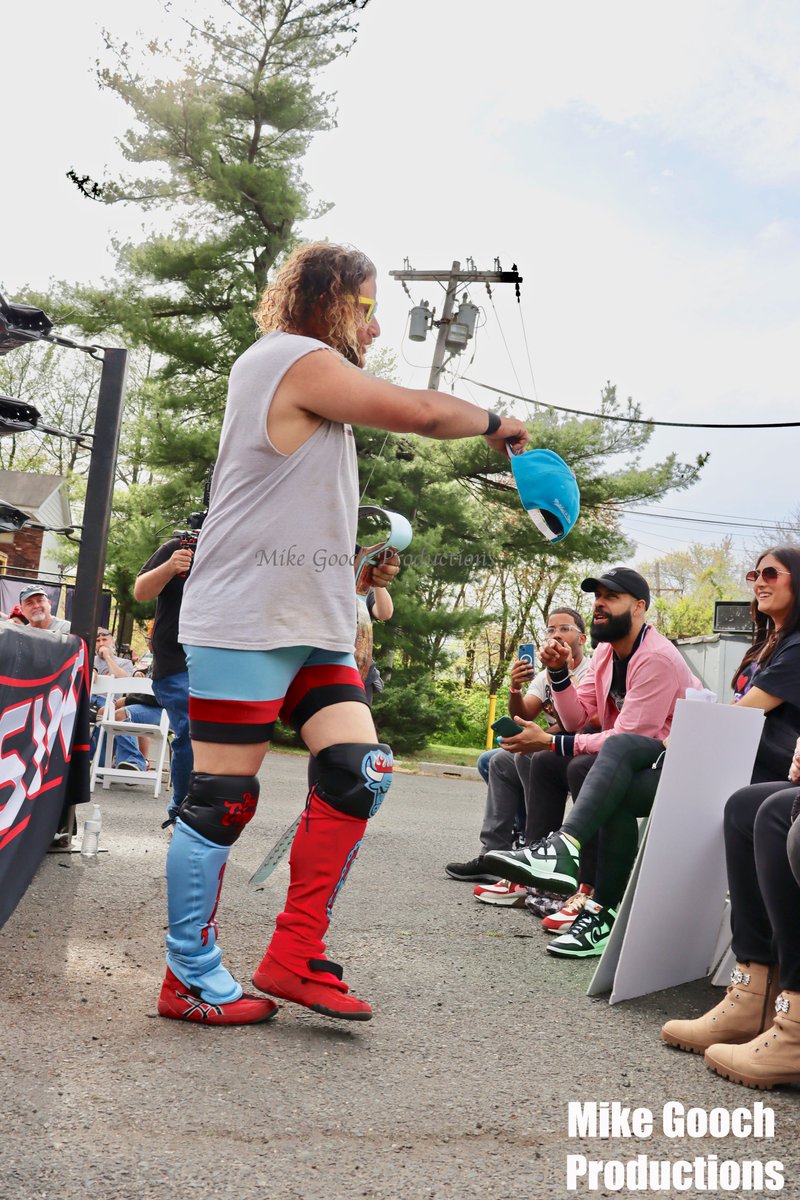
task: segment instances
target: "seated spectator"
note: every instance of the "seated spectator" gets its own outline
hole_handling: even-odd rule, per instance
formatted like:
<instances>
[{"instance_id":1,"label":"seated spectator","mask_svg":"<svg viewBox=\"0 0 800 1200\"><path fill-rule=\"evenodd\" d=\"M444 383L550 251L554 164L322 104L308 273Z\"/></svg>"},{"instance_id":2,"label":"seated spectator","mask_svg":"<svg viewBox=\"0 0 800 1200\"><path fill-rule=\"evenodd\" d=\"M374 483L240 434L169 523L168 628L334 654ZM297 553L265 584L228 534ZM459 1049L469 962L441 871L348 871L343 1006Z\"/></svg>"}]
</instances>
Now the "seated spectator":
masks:
<instances>
[{"instance_id":1,"label":"seated spectator","mask_svg":"<svg viewBox=\"0 0 800 1200\"><path fill-rule=\"evenodd\" d=\"M791 867L798 840L793 820L800 809L800 788L785 783L800 781L800 598L800 548L788 546L765 551L747 577L754 586L754 644L733 679L740 705L762 708L766 717L751 785L740 789L729 798L725 809L724 832L731 910L732 946L736 959L732 982L723 1000L706 1014L694 1020L672 1020L663 1025L662 1040L675 1047L704 1055L706 1064L717 1073L746 1086L764 1088L800 1080L800 885Z\"/></svg>"},{"instance_id":2,"label":"seated spectator","mask_svg":"<svg viewBox=\"0 0 800 1200\"><path fill-rule=\"evenodd\" d=\"M754 642L734 677L734 703L765 711L764 727L751 779L753 786L736 793L728 803L731 809L756 803L751 815L750 845L752 849L752 820L765 796L784 786L767 781L776 776L787 774L800 725L800 603L796 600L793 562L797 561L797 581L800 585L800 552L792 547L765 552L759 561L760 569L747 575L757 586L753 606L756 634ZM599 832L599 857L595 901L613 914L623 894L636 852L638 836L637 818L650 814L659 774L649 769L663 755L662 739L627 734L608 739L585 782L578 801L559 831L530 849L537 865L530 868L535 877L549 877L553 886L567 888L576 872L576 853L583 841ZM767 570L767 582L757 582Z\"/></svg>"},{"instance_id":3,"label":"seated spectator","mask_svg":"<svg viewBox=\"0 0 800 1200\"><path fill-rule=\"evenodd\" d=\"M527 888L496 877L497 873L485 863L484 856L489 850L512 850L515 825L521 799L527 814L534 808L530 801L529 774L529 754L516 754L506 749L499 748L491 753L488 764L488 788L480 839L482 849L476 858L467 862L451 862L444 869L451 878L483 885L474 889L475 897L485 903L507 906L520 906L525 903ZM531 722L544 712L552 729L559 731L546 669L533 678L533 668L528 662L518 659L512 663L509 699L509 716ZM559 636L570 650L569 665L570 677L579 682L590 665L583 652L586 641L585 625L580 615L573 609L555 608L548 618L548 637ZM557 798L540 819L547 827L540 830L535 822L531 825L538 839L560 822L568 797L565 779L558 808ZM528 684L526 694L522 694L522 684ZM559 900L555 908L560 909L563 902Z\"/></svg>"},{"instance_id":4,"label":"seated spectator","mask_svg":"<svg viewBox=\"0 0 800 1200\"><path fill-rule=\"evenodd\" d=\"M40 585L30 584L22 589L19 596L19 609L31 629L43 629L55 634L70 633L70 623L52 616L50 601L45 591Z\"/></svg>"},{"instance_id":5,"label":"seated spectator","mask_svg":"<svg viewBox=\"0 0 800 1200\"><path fill-rule=\"evenodd\" d=\"M113 676L119 678L131 678L134 673L134 666L131 660L117 655L115 641L109 630L104 628L98 628L96 636L96 654L94 662L95 673L99 676ZM143 771L147 769L147 762L140 750L135 738L124 735L118 735L114 738L115 764L120 770ZM106 698L104 694L93 694L91 698L92 705L98 709L98 723L101 718L101 714ZM91 742L92 754L95 750L98 736L98 726L96 723ZM107 765L108 747L107 742L103 749L103 766Z\"/></svg>"},{"instance_id":6,"label":"seated spectator","mask_svg":"<svg viewBox=\"0 0 800 1200\"><path fill-rule=\"evenodd\" d=\"M524 840L525 810L524 792L520 789L518 794L517 811L513 832L513 845L518 846ZM502 751L498 745L481 753L476 760L476 768L483 782L488 786L489 782L489 771L491 760Z\"/></svg>"},{"instance_id":7,"label":"seated spectator","mask_svg":"<svg viewBox=\"0 0 800 1200\"><path fill-rule=\"evenodd\" d=\"M597 786L584 804L583 790L603 761L602 750L624 734L639 733L649 742L647 762L637 761L637 770L628 782L631 810L650 809L658 774L649 769L663 752L661 740L669 734L676 701L683 697L687 688L701 686L676 648L644 620L650 600L649 585L637 571L617 566L599 577L583 580L582 589L595 595L590 635L597 648L584 678L575 687L568 672L569 648L560 637L549 638L542 651L559 719L566 730L582 730L589 721L600 725L600 732L551 734L524 720L525 730L502 744L515 753L544 749L551 753L534 755L531 760L531 803L562 808L561 791L565 781L575 803L561 829L519 850L487 852L486 861L517 883L553 889L569 895L583 879L579 867L580 848L589 844L604 822L595 820ZM617 828L599 842L594 898L587 900L580 916L547 946L548 952L560 957L587 957L601 954L610 936L616 914L618 882L624 873L625 882L636 851L638 824L627 812L623 840ZM613 895L605 891L605 870L612 866Z\"/></svg>"},{"instance_id":8,"label":"seated spectator","mask_svg":"<svg viewBox=\"0 0 800 1200\"><path fill-rule=\"evenodd\" d=\"M127 694L115 697L115 720L155 725L160 722L163 709L153 693L135 691L136 685L135 680L149 678L147 671L139 668L140 660L134 655L132 660L135 666L132 678L132 690ZM149 760L150 737L139 733L137 737L138 746L145 760Z\"/></svg>"},{"instance_id":9,"label":"seated spectator","mask_svg":"<svg viewBox=\"0 0 800 1200\"><path fill-rule=\"evenodd\" d=\"M148 693L132 693L114 696L114 721L153 725L159 725L163 709L154 696ZM150 736L138 732L136 740L146 765L148 761L150 740ZM137 670L132 678L132 687L136 687L135 680L144 676ZM96 720L102 722L104 707L99 707Z\"/></svg>"}]
</instances>

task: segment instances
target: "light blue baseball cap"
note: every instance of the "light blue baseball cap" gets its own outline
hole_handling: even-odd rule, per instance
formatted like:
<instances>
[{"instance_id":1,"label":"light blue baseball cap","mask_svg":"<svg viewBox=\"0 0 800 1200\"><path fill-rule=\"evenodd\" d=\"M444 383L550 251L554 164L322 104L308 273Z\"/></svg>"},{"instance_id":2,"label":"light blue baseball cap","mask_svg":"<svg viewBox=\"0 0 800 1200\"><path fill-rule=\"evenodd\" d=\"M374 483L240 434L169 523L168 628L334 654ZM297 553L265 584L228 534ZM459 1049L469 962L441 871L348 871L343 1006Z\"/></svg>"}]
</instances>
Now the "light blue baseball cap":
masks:
<instances>
[{"instance_id":1,"label":"light blue baseball cap","mask_svg":"<svg viewBox=\"0 0 800 1200\"><path fill-rule=\"evenodd\" d=\"M536 527L548 542L558 542L564 539L574 526L580 511L580 493L574 473L559 455L549 449L535 449L510 457L513 475L523 506Z\"/></svg>"}]
</instances>

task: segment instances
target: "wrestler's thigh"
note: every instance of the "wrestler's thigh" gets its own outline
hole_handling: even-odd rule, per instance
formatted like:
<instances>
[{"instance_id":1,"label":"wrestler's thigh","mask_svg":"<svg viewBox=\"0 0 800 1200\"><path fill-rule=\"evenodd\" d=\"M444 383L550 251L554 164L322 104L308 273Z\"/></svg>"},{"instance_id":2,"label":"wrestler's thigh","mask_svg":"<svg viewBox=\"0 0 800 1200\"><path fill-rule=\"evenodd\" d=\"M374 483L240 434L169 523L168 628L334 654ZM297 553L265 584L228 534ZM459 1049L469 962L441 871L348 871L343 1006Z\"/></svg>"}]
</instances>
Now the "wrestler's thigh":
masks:
<instances>
[{"instance_id":1,"label":"wrestler's thigh","mask_svg":"<svg viewBox=\"0 0 800 1200\"><path fill-rule=\"evenodd\" d=\"M313 755L318 755L320 751L332 745L347 743L361 743L374 744L378 740L370 708L364 703L347 701L326 706L317 712L302 726L300 731L302 739Z\"/></svg>"}]
</instances>

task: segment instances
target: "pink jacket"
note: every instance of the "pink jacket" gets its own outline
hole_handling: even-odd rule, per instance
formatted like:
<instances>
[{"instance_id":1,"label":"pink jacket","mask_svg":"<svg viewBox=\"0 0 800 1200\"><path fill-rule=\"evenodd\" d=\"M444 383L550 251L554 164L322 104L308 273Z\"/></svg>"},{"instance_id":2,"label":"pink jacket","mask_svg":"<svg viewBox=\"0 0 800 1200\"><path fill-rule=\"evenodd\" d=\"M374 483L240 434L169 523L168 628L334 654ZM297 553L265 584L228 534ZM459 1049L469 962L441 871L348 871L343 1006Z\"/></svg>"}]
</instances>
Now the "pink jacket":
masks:
<instances>
[{"instance_id":1,"label":"pink jacket","mask_svg":"<svg viewBox=\"0 0 800 1200\"><path fill-rule=\"evenodd\" d=\"M576 687L571 684L560 691L553 684L553 700L563 727L567 730L578 730L590 723L599 725L602 732L576 735L574 742L574 755L597 753L610 735L625 733L633 733L660 739L669 735L676 701L684 697L686 689L702 687L675 646L651 625L629 662L626 679L626 692L622 710L618 711L609 695L612 679L613 651L610 644L602 642L594 652L589 669Z\"/></svg>"}]
</instances>

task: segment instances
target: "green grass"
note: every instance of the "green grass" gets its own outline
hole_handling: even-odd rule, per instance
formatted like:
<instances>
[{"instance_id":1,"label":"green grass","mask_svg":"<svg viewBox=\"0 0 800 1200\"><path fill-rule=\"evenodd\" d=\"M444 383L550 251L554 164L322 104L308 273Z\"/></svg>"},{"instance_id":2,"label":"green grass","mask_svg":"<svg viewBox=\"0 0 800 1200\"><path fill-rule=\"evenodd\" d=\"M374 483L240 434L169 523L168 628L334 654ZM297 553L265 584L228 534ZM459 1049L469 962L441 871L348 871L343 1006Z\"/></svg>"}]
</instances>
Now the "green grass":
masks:
<instances>
[{"instance_id":1,"label":"green grass","mask_svg":"<svg viewBox=\"0 0 800 1200\"><path fill-rule=\"evenodd\" d=\"M472 748L451 746L440 743L432 743L423 749L411 755L398 755L398 762L412 767L421 761L443 763L448 763L460 766L475 766L478 756L483 752L483 748ZM304 749L283 745L271 746L271 752L286 753L305 756L308 752Z\"/></svg>"},{"instance_id":2,"label":"green grass","mask_svg":"<svg viewBox=\"0 0 800 1200\"><path fill-rule=\"evenodd\" d=\"M483 748L458 747L440 743L430 743L427 747L411 756L404 756L410 761L416 762L421 761L448 763L463 766L475 766L478 756L483 752Z\"/></svg>"}]
</instances>

